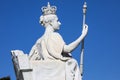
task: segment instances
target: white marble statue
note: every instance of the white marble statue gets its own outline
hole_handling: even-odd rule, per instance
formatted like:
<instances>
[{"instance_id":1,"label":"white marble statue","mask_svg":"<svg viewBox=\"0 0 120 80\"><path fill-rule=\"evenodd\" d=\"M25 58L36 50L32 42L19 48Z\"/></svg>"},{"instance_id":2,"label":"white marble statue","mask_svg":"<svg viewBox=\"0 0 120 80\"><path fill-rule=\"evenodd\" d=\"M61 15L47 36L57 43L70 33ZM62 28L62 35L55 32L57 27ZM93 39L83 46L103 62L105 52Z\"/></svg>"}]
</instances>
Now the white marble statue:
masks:
<instances>
[{"instance_id":1,"label":"white marble statue","mask_svg":"<svg viewBox=\"0 0 120 80\"><path fill-rule=\"evenodd\" d=\"M86 25L84 25L82 32L82 33L78 39L77 39L71 43L67 45L64 41L62 37L56 30L59 30L61 24L58 20L58 18L56 14L56 7L54 6L50 6L49 2L48 5L43 7L42 8L43 15L39 17L41 18L40 19L39 23L43 26L45 27L45 31L43 36L37 40L33 47L32 48L28 56L29 61L26 63L29 63L28 67L25 69L29 68L33 70L30 71L32 72L27 75L27 76L31 75L32 77L28 80L51 80L51 78L49 77L55 77L52 80L81 80L81 77L78 65L76 60L72 58L71 53L80 43L85 37L87 34L88 30L88 26ZM13 56L17 56L19 55L18 53L19 51L16 53L16 50L12 50L12 55L15 54L18 54ZM56 72L56 70L59 70L59 72ZM27 78L23 80L27 80L29 79ZM49 70L50 68L51 70L51 72ZM17 80L21 80L23 79L19 79ZM49 74L48 74L49 72L51 73ZM57 66L56 68L54 67ZM42 75L41 77L39 76ZM23 55L22 53L21 55ZM47 65L47 69L46 67ZM14 61L13 62L14 64ZM51 65L48 65L49 64ZM58 65L55 65L56 64ZM41 67L42 66L44 67ZM18 67L17 68L18 70Z\"/></svg>"}]
</instances>

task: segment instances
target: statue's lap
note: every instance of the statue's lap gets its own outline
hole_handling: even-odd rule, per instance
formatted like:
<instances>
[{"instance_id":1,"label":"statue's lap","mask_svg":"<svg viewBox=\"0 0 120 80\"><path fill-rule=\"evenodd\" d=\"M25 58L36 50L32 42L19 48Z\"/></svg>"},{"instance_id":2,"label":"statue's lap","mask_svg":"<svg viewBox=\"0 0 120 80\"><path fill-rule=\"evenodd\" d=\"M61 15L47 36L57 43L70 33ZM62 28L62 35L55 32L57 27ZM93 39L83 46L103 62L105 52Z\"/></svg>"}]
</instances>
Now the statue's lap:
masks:
<instances>
[{"instance_id":1,"label":"statue's lap","mask_svg":"<svg viewBox=\"0 0 120 80\"><path fill-rule=\"evenodd\" d=\"M33 70L33 77L34 79L32 80L41 80L39 79L44 80L65 80L65 62L63 62L59 60L52 60L48 61L32 61L30 62Z\"/></svg>"}]
</instances>

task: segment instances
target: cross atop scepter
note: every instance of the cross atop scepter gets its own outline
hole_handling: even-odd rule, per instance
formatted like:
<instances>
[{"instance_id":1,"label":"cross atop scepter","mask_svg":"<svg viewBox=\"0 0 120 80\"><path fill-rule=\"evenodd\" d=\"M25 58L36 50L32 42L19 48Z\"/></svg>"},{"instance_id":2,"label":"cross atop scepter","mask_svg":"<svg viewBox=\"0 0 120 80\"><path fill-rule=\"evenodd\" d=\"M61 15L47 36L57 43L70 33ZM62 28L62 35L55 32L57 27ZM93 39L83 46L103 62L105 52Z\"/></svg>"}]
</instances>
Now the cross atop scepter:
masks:
<instances>
[{"instance_id":1,"label":"cross atop scepter","mask_svg":"<svg viewBox=\"0 0 120 80\"><path fill-rule=\"evenodd\" d=\"M88 3L84 2L83 9L83 14L86 14L87 8L87 4Z\"/></svg>"},{"instance_id":2,"label":"cross atop scepter","mask_svg":"<svg viewBox=\"0 0 120 80\"><path fill-rule=\"evenodd\" d=\"M84 2L83 9L83 27L85 23L85 19L87 10L87 4L88 3Z\"/></svg>"}]
</instances>

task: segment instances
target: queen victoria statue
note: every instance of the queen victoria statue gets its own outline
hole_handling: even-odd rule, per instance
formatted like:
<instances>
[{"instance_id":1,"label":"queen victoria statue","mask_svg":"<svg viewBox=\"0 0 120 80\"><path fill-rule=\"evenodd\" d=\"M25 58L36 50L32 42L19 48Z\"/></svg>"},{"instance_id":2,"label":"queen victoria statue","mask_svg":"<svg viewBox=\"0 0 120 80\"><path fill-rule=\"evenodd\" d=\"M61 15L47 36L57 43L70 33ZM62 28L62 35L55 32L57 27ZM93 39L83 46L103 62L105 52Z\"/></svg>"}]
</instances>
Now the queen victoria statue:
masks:
<instances>
[{"instance_id":1,"label":"queen victoria statue","mask_svg":"<svg viewBox=\"0 0 120 80\"><path fill-rule=\"evenodd\" d=\"M13 50L11 51L12 57L12 59L14 66L16 77L17 80L81 80L81 76L80 72L79 67L76 60L72 58L72 54L71 53L82 41L86 36L88 31L88 26L86 25L83 26L82 34L74 41L69 44L66 44L62 37L56 30L59 30L61 24L56 14L56 10L57 10L56 6L50 6L49 2L48 5L42 7L42 14L40 17L39 23L45 28L45 32L44 33L36 42L33 46L29 54L25 54L23 51L19 50Z\"/></svg>"}]
</instances>

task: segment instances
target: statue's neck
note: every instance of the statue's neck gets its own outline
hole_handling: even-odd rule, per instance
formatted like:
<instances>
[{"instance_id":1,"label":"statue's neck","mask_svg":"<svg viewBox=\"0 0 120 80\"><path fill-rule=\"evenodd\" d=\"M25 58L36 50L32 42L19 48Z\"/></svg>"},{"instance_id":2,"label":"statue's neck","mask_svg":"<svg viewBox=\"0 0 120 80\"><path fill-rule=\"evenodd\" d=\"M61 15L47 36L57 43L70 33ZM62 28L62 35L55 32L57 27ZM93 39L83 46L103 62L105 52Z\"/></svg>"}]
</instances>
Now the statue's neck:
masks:
<instances>
[{"instance_id":1,"label":"statue's neck","mask_svg":"<svg viewBox=\"0 0 120 80\"><path fill-rule=\"evenodd\" d=\"M45 32L45 34L49 34L53 32L54 32L54 30L52 26L47 26Z\"/></svg>"}]
</instances>

